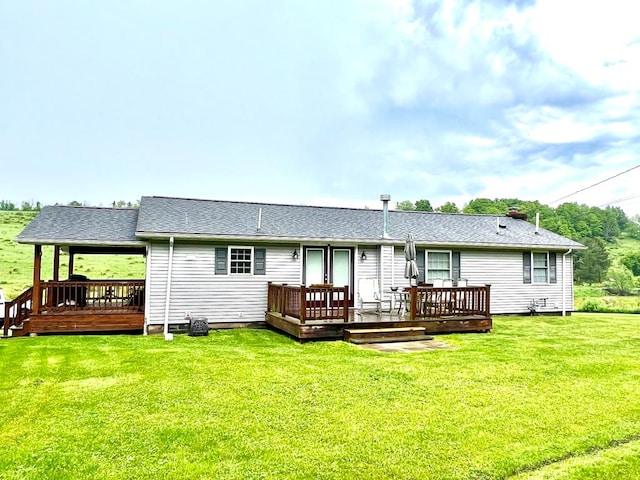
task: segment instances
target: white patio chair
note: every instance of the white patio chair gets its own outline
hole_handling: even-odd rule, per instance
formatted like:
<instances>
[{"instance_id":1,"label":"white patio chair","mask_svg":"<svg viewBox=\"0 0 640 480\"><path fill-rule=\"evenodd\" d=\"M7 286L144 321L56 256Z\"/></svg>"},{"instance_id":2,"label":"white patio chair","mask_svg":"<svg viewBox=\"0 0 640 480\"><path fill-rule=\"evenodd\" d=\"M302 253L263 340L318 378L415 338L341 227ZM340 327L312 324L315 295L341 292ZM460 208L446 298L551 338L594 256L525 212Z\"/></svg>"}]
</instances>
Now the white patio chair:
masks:
<instances>
[{"instance_id":1,"label":"white patio chair","mask_svg":"<svg viewBox=\"0 0 640 480\"><path fill-rule=\"evenodd\" d=\"M366 304L372 304L376 307L375 311L379 313L383 302L391 303L390 299L388 300L382 298L378 284L377 278L361 278L358 282L358 300L361 312Z\"/></svg>"}]
</instances>

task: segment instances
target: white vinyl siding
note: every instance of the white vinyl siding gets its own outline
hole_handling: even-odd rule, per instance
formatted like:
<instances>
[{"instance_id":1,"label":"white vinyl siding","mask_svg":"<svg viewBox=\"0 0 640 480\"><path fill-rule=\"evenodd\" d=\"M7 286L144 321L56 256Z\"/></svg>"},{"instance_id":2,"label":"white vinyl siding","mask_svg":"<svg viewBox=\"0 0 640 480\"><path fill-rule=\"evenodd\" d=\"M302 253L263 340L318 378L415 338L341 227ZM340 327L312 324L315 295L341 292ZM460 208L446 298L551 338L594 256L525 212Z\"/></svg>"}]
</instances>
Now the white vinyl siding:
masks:
<instances>
[{"instance_id":1,"label":"white vinyl siding","mask_svg":"<svg viewBox=\"0 0 640 480\"><path fill-rule=\"evenodd\" d=\"M571 256L565 259L561 253L557 253L557 283L523 284L522 269L522 252L512 251L461 251L461 276L468 279L469 286L491 284L491 314L528 313L528 306L532 299L547 298L547 310L561 311L562 307L562 300L563 276L562 262L565 261L564 274L567 280L565 287L566 301L565 306L567 311L573 311L573 272Z\"/></svg>"},{"instance_id":2,"label":"white vinyl siding","mask_svg":"<svg viewBox=\"0 0 640 480\"><path fill-rule=\"evenodd\" d=\"M266 275L215 275L215 248L228 247L221 244L185 243L177 240L174 245L171 294L169 309L169 323L184 323L185 312L191 312L192 316L205 316L210 323L263 322L267 301L267 283L271 281L281 283L300 284L301 260L294 260L291 253L295 246L266 246ZM149 290L148 324L162 324L164 320L168 258L168 242L153 242L150 247L151 271L147 282Z\"/></svg>"},{"instance_id":3,"label":"white vinyl siding","mask_svg":"<svg viewBox=\"0 0 640 480\"><path fill-rule=\"evenodd\" d=\"M264 322L268 281L296 285L301 283L302 254L299 259L292 259L293 250L303 251L300 244L259 246L266 249L266 270L264 275L215 275L215 247L227 249L229 245L175 241L171 295L169 307L169 323L183 323L185 312L191 312L193 316L206 316L211 323ZM528 306L532 299L547 298L547 310L561 311L562 306L563 273L567 280L564 284L567 311L573 311L572 257L556 253L556 270L557 283L523 283L523 251L460 250L460 276L468 279L469 286L491 284L491 314L528 313ZM409 287L409 280L404 278L405 260L402 245L377 247L366 246L367 259L363 261L359 256L364 247L360 246L354 251L355 289L359 278L377 277L384 297L390 286ZM164 318L168 261L168 242L155 241L150 244L148 257L149 273L147 279L147 319L149 324L163 324Z\"/></svg>"},{"instance_id":4,"label":"white vinyl siding","mask_svg":"<svg viewBox=\"0 0 640 480\"><path fill-rule=\"evenodd\" d=\"M571 255L565 259L561 253L557 253L557 283L533 284L524 284L522 278L522 252L508 251L460 250L460 277L468 279L469 286L491 285L491 314L529 314L528 305L533 298L547 298L547 310L561 311L562 307L562 277L563 273L562 262L565 261L564 274L567 280L565 287L566 301L565 306L568 312L573 310L573 269ZM403 287L409 286L409 280L404 278L404 268L406 263L403 247L395 247L394 252L393 268L394 272L393 283L398 286Z\"/></svg>"}]
</instances>

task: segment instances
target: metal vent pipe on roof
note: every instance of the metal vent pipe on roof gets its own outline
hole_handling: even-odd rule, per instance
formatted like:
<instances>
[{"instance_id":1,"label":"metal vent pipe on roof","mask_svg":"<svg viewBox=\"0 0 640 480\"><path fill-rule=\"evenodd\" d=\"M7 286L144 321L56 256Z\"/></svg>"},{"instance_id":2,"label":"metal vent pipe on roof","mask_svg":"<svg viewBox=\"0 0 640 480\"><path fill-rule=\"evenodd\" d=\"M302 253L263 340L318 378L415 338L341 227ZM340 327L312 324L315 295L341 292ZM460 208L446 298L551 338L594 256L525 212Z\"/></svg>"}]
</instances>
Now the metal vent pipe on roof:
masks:
<instances>
[{"instance_id":1,"label":"metal vent pipe on roof","mask_svg":"<svg viewBox=\"0 0 640 480\"><path fill-rule=\"evenodd\" d=\"M390 194L381 194L380 199L383 203L383 238L389 238L388 229L389 207L388 205L391 198Z\"/></svg>"}]
</instances>

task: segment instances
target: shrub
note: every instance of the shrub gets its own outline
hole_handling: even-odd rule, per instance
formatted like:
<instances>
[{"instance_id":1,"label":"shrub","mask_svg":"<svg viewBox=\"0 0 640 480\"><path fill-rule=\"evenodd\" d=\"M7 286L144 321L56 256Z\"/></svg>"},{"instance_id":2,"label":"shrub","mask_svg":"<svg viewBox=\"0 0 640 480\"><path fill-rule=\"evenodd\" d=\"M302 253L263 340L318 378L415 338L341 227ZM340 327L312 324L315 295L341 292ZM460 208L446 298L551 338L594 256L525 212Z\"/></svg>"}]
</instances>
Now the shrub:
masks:
<instances>
[{"instance_id":1,"label":"shrub","mask_svg":"<svg viewBox=\"0 0 640 480\"><path fill-rule=\"evenodd\" d=\"M591 298L586 301L585 301L580 310L586 312L600 312L602 309L602 305L599 301L592 298Z\"/></svg>"}]
</instances>

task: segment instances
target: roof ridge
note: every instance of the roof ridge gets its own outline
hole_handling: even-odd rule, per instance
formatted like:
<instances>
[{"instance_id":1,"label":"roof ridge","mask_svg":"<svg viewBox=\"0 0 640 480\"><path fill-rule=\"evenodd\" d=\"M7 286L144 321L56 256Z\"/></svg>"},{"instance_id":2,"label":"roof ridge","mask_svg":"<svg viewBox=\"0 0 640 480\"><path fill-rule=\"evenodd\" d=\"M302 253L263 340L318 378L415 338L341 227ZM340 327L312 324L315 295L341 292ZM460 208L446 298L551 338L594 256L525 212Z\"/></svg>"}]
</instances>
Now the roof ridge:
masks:
<instances>
[{"instance_id":1,"label":"roof ridge","mask_svg":"<svg viewBox=\"0 0 640 480\"><path fill-rule=\"evenodd\" d=\"M230 200L212 199L187 198L183 197L159 196L143 196L142 199L147 198L174 200L194 201L212 203L231 203L241 205L275 206L280 207L311 208L341 210L364 211L382 211L382 208L352 207L329 206L323 205L318 205L298 204L249 201Z\"/></svg>"}]
</instances>

